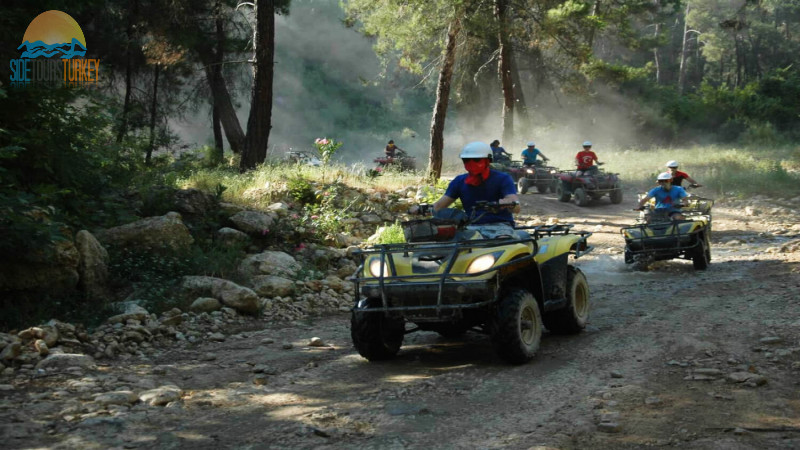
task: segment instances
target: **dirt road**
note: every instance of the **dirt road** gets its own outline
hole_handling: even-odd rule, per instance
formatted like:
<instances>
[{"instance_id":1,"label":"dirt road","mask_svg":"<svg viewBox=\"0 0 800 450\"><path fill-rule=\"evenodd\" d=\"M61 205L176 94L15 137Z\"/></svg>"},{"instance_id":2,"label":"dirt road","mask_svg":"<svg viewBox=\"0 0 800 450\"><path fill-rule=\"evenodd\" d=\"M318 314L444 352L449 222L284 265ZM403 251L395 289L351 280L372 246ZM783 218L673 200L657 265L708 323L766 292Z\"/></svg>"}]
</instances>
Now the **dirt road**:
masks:
<instances>
[{"instance_id":1,"label":"dirt road","mask_svg":"<svg viewBox=\"0 0 800 450\"><path fill-rule=\"evenodd\" d=\"M590 240L597 250L576 262L588 277L593 305L588 330L577 336L545 336L539 354L530 364L507 366L493 352L487 336L469 333L464 340L447 340L433 333L410 334L396 360L371 364L351 348L347 313L280 325L253 319L244 329L228 330L225 342L207 342L167 350L154 359L117 361L81 376L60 375L11 384L0 391L0 442L4 448L502 448L639 448L647 446L708 449L800 448L800 261L797 201L761 201L744 216L745 205L729 202L715 206L712 263L708 271L695 272L688 261L660 262L647 272L635 272L623 264L618 229L634 220L632 192L622 205L610 205L605 198L585 208L558 202L552 194L524 194L522 215L536 222L554 218L595 233ZM97 394L123 389L135 391L171 383L183 390L183 398L164 407L130 404L98 406ZM307 346L311 337L321 337L324 347Z\"/></svg>"}]
</instances>

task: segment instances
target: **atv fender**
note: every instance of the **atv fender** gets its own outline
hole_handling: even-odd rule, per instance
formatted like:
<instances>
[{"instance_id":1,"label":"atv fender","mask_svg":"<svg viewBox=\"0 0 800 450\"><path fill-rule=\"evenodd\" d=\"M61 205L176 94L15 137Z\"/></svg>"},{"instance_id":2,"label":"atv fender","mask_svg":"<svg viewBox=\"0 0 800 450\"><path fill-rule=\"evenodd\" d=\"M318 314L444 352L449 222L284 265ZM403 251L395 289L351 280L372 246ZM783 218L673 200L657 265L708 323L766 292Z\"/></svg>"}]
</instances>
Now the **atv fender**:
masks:
<instances>
[{"instance_id":1,"label":"atv fender","mask_svg":"<svg viewBox=\"0 0 800 450\"><path fill-rule=\"evenodd\" d=\"M524 289L533 294L541 311L544 311L544 305L545 299L541 271L538 263L533 259L520 260L518 264L511 265L501 269L499 274L500 280L499 286L502 286L502 290L505 292L518 288ZM518 259L525 255L518 255Z\"/></svg>"},{"instance_id":2,"label":"atv fender","mask_svg":"<svg viewBox=\"0 0 800 450\"><path fill-rule=\"evenodd\" d=\"M586 250L585 245L586 241L584 237L574 234L566 234L568 235L551 236L543 238L539 240L539 249L535 259L539 264L541 264L553 258L575 250Z\"/></svg>"}]
</instances>

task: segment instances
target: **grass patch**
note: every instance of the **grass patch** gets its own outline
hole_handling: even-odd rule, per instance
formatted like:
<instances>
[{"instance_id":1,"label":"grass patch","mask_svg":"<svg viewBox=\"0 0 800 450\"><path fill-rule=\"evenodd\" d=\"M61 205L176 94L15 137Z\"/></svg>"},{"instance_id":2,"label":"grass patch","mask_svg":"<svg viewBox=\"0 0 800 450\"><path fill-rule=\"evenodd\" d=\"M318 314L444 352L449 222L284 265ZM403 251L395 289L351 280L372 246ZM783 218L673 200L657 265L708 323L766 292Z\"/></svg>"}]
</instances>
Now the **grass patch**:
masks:
<instances>
[{"instance_id":1,"label":"grass patch","mask_svg":"<svg viewBox=\"0 0 800 450\"><path fill-rule=\"evenodd\" d=\"M401 225L399 221L396 221L395 223L389 226L383 228L383 230L374 243L379 244L385 244L402 243L406 242L405 239L403 230Z\"/></svg>"}]
</instances>

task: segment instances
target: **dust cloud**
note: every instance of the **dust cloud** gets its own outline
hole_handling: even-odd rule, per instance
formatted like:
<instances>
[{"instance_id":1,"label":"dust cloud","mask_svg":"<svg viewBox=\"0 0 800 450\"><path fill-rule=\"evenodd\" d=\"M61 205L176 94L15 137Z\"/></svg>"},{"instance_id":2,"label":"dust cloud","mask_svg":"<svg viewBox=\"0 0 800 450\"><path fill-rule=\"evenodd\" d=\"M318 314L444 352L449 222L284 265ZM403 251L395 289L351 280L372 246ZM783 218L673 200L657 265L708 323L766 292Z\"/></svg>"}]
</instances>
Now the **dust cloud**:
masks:
<instances>
[{"instance_id":1,"label":"dust cloud","mask_svg":"<svg viewBox=\"0 0 800 450\"><path fill-rule=\"evenodd\" d=\"M374 41L343 25L344 14L337 0L294 0L289 16L276 16L276 53L273 117L269 156L278 158L289 150L314 151L312 144L316 137L336 138L344 143L336 158L347 163L362 162L370 166L390 138L418 159L418 169L427 163L431 112L435 96L435 77L422 86L417 79L392 66L383 68L372 47ZM543 91L535 93L529 81L531 74L523 69L520 73L529 112L527 124L516 118L514 139L500 144L518 158L526 143L532 140L554 162L568 167L583 140L592 140L597 151L648 145L637 138L637 118L628 112L635 110L629 100L608 90L597 89L593 98L582 104L562 94ZM461 168L457 156L461 147L468 142L502 140L502 94L499 82L489 77L482 90L494 91L494 95L481 95L484 100L463 108L452 99L446 124L444 162L446 168ZM206 108L173 125L182 140L191 145L206 145L212 143L210 116ZM249 89L245 87L238 94L240 123L247 123Z\"/></svg>"}]
</instances>

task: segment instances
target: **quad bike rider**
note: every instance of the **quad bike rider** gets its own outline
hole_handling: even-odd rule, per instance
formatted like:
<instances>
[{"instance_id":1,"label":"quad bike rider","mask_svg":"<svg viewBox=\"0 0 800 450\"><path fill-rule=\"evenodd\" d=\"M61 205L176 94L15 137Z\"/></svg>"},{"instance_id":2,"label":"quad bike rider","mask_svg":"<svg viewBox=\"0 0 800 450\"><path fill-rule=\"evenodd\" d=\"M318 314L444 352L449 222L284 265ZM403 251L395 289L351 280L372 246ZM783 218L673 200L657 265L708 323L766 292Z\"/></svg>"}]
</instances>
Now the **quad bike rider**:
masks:
<instances>
[{"instance_id":1,"label":"quad bike rider","mask_svg":"<svg viewBox=\"0 0 800 450\"><path fill-rule=\"evenodd\" d=\"M378 164L377 170L382 170L390 167L394 167L401 171L413 171L416 167L415 158L409 155L403 150L396 146L393 140L389 140L384 150L384 157L375 158L374 162Z\"/></svg>"},{"instance_id":2,"label":"quad bike rider","mask_svg":"<svg viewBox=\"0 0 800 450\"><path fill-rule=\"evenodd\" d=\"M542 153L540 149L536 148L535 143L531 141L527 143L527 148L522 151L523 163L523 172L517 180L517 187L520 194L526 194L531 186L535 186L539 193L545 193L549 190L555 192L557 188L559 170L555 167L543 165L550 160ZM542 161L538 160L536 156L542 156Z\"/></svg>"},{"instance_id":3,"label":"quad bike rider","mask_svg":"<svg viewBox=\"0 0 800 450\"><path fill-rule=\"evenodd\" d=\"M672 175L672 185L682 187L682 182L684 179L690 183L689 186L692 187L702 187L702 185L697 182L686 173L678 170L679 165L677 161L671 160L666 163L667 171L669 173Z\"/></svg>"},{"instance_id":4,"label":"quad bike rider","mask_svg":"<svg viewBox=\"0 0 800 450\"><path fill-rule=\"evenodd\" d=\"M510 165L512 162L512 156L510 153L506 152L504 148L500 146L500 140L494 140L490 145L492 152L492 162L505 165Z\"/></svg>"},{"instance_id":5,"label":"quad bike rider","mask_svg":"<svg viewBox=\"0 0 800 450\"><path fill-rule=\"evenodd\" d=\"M604 164L598 160L596 155L591 149L593 144L586 140L583 144L583 150L576 155L577 170L573 172L565 172L559 175L561 182L556 187L556 194L560 202L568 202L574 196L575 203L579 206L587 206L591 200L596 200L608 194L611 203L618 204L622 202L623 198L622 184L618 174L602 172L597 167Z\"/></svg>"},{"instance_id":6,"label":"quad bike rider","mask_svg":"<svg viewBox=\"0 0 800 450\"><path fill-rule=\"evenodd\" d=\"M711 209L714 200L687 194L683 188L672 185L672 175L667 172L658 175L657 179L659 186L652 189L640 199L637 211L642 211L636 225L622 228L621 232L626 241L625 254L625 264L636 263L639 268L644 268L654 261L678 258L691 259L696 270L705 270L710 262Z\"/></svg>"},{"instance_id":7,"label":"quad bike rider","mask_svg":"<svg viewBox=\"0 0 800 450\"><path fill-rule=\"evenodd\" d=\"M359 252L364 260L354 276L356 303L352 310L351 335L358 353L371 361L392 358L399 352L405 334L420 330L434 331L447 337L456 336L476 327L490 335L495 349L502 358L513 363L522 363L531 359L538 349L544 325L553 333L577 333L585 327L589 312L589 291L585 276L567 262L571 253L576 258L592 250L586 242L591 233L570 233L571 226L559 225L548 227L515 227L511 210L518 209L514 183L507 174L489 169L490 147L484 143L471 143L464 147L460 155L468 172L453 180L444 196L434 204L411 208L412 213L434 212L434 217L403 222L406 243L378 245ZM466 211L446 208L459 197ZM406 321L417 327L406 331Z\"/></svg>"}]
</instances>

